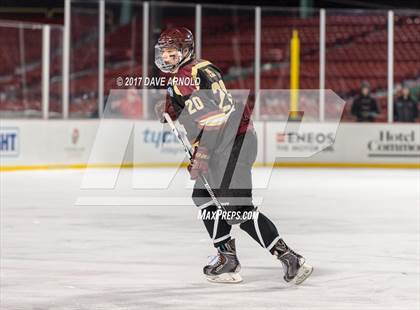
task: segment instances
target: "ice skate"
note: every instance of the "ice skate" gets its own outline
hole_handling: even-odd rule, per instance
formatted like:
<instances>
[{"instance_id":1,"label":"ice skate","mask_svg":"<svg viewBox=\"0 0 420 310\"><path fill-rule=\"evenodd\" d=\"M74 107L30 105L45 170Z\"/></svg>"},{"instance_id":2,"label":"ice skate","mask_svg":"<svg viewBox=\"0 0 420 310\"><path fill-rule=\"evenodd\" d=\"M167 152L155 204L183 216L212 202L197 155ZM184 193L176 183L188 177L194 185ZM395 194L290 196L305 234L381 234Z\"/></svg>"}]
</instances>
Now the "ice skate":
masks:
<instances>
[{"instance_id":1,"label":"ice skate","mask_svg":"<svg viewBox=\"0 0 420 310\"><path fill-rule=\"evenodd\" d=\"M271 251L272 254L276 256L281 262L283 266L284 272L284 281L298 285L299 285L309 277L313 271L313 267L307 264L302 256L296 253L286 245L286 244L281 238L274 246Z\"/></svg>"},{"instance_id":2,"label":"ice skate","mask_svg":"<svg viewBox=\"0 0 420 310\"><path fill-rule=\"evenodd\" d=\"M241 267L238 259L236 253L235 241L236 240L232 239L218 248L218 254L215 256L213 256L208 265L206 265L203 269L204 274L206 275L206 279L211 282L222 283L238 283L242 281L242 279L239 273Z\"/></svg>"}]
</instances>

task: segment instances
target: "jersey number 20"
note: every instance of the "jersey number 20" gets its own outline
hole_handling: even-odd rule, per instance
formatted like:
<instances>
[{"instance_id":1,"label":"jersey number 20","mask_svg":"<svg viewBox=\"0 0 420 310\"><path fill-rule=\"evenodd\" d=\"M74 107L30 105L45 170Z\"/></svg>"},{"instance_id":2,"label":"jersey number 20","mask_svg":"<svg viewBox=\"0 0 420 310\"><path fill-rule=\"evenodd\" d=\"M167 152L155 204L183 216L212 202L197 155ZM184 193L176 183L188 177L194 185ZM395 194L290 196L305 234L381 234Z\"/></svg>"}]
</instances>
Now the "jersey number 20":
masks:
<instances>
[{"instance_id":1,"label":"jersey number 20","mask_svg":"<svg viewBox=\"0 0 420 310\"><path fill-rule=\"evenodd\" d=\"M202 101L199 97L193 97L190 99L185 101L185 105L187 106L189 114L193 114L197 111L202 109L204 106L203 102Z\"/></svg>"}]
</instances>

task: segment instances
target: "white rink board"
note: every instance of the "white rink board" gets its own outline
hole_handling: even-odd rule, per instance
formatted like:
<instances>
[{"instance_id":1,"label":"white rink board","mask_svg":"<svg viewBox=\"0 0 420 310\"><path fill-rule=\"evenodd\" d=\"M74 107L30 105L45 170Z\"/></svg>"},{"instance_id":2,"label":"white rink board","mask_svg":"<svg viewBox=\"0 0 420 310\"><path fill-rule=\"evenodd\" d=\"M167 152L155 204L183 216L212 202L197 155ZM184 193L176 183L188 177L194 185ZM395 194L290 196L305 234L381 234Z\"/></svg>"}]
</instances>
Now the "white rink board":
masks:
<instances>
[{"instance_id":1,"label":"white rink board","mask_svg":"<svg viewBox=\"0 0 420 310\"><path fill-rule=\"evenodd\" d=\"M133 142L134 146L134 163L139 164L156 164L160 163L165 164L177 164L182 162L185 158L185 154L183 149L178 141L171 131L168 125L150 121L144 121L136 123ZM262 137L263 131L263 123L256 123L255 128L259 137ZM263 162L263 152L259 152L257 159L257 162ZM259 149L262 150L264 146L264 139L260 138L259 141Z\"/></svg>"},{"instance_id":2,"label":"white rink board","mask_svg":"<svg viewBox=\"0 0 420 310\"><path fill-rule=\"evenodd\" d=\"M284 135L285 123L272 122L266 124L266 162L273 162L274 158L281 162L295 161L306 162L360 163L420 163L420 124L373 124L343 123L337 127L333 124L303 123L297 132L292 130L289 135Z\"/></svg>"},{"instance_id":3,"label":"white rink board","mask_svg":"<svg viewBox=\"0 0 420 310\"><path fill-rule=\"evenodd\" d=\"M108 120L100 122L96 120L48 120L2 120L0 128L1 145L0 154L2 167L22 167L42 165L118 165L122 162L146 166L173 165L179 164L186 158L182 148L167 126L154 121L146 121ZM282 163L330 163L344 164L348 163L411 164L420 164L420 124L351 124L345 123L338 125L326 123L302 123L298 129L288 128L289 132L285 134L286 123L276 122L255 122L255 127L258 135L259 145L257 164L269 164L275 161ZM326 147L324 151L318 152Z\"/></svg>"},{"instance_id":4,"label":"white rink board","mask_svg":"<svg viewBox=\"0 0 420 310\"><path fill-rule=\"evenodd\" d=\"M21 166L34 165L63 164L74 164L87 162L88 157L98 126L98 121L70 121L50 120L46 121L40 120L1 120L0 125L0 135L4 133L4 128L15 128L17 132L14 150L0 151L1 164L6 166L9 165L23 165ZM7 146L11 149L11 144ZM8 155L13 152L13 155Z\"/></svg>"}]
</instances>

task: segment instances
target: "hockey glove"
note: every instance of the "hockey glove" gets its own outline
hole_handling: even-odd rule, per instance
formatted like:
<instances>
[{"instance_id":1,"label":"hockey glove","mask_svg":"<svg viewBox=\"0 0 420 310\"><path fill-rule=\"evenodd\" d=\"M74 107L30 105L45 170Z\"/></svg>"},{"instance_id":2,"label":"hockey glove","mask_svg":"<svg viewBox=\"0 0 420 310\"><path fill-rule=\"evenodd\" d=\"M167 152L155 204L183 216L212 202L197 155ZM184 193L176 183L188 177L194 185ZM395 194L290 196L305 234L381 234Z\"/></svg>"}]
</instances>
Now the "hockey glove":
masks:
<instances>
[{"instance_id":1,"label":"hockey glove","mask_svg":"<svg viewBox=\"0 0 420 310\"><path fill-rule=\"evenodd\" d=\"M203 147L196 147L192 158L192 163L190 163L188 167L188 172L189 170L191 180L196 180L201 174L205 174L204 175L208 173L208 163L209 157L207 148Z\"/></svg>"}]
</instances>

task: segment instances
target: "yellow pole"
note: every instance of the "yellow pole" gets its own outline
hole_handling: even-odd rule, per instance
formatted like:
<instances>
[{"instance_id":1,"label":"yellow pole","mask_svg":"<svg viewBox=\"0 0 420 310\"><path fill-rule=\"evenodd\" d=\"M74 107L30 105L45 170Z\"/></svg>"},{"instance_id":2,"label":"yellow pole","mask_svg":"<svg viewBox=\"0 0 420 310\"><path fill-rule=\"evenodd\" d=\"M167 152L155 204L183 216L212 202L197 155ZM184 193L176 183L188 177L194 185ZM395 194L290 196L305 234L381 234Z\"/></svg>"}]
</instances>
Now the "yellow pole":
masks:
<instances>
[{"instance_id":1,"label":"yellow pole","mask_svg":"<svg viewBox=\"0 0 420 310\"><path fill-rule=\"evenodd\" d=\"M299 74L300 52L300 43L298 34L298 30L293 30L293 33L290 45L290 87L291 91L290 100L290 110L292 119L298 119L298 106L299 84Z\"/></svg>"}]
</instances>

